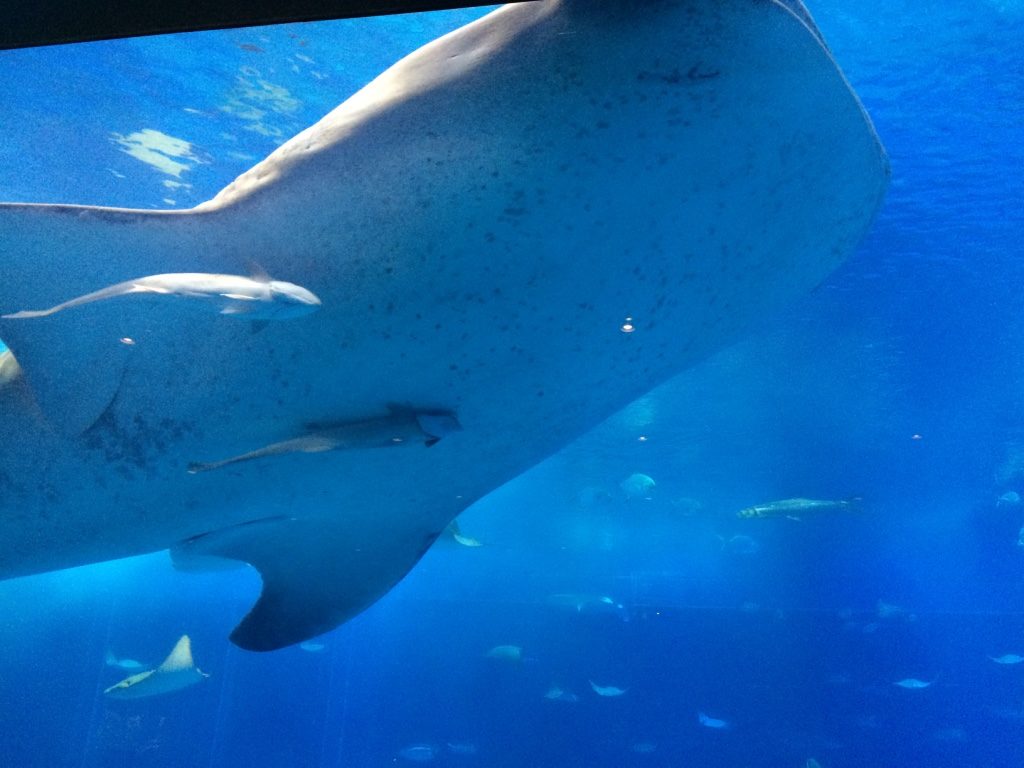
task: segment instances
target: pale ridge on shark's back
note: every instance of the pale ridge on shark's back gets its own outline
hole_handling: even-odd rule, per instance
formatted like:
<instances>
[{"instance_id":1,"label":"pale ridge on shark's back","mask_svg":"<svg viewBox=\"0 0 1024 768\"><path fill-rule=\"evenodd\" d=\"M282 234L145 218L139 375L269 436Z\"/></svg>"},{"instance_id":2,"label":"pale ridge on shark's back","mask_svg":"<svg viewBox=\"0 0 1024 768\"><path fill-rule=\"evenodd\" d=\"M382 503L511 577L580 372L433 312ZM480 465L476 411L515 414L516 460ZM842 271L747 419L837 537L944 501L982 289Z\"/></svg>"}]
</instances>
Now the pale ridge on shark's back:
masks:
<instances>
[{"instance_id":1,"label":"pale ridge on shark's back","mask_svg":"<svg viewBox=\"0 0 1024 768\"><path fill-rule=\"evenodd\" d=\"M408 56L196 210L157 212L46 205L0 205L6 276L0 285L1 311L43 307L145 274L244 274L253 253L267 271L316 292L323 305L314 316L253 332L245 323L180 316L187 301L101 301L38 321L0 319L0 335L15 354L0 387L0 570L7 577L168 548L183 567L224 557L251 563L264 579L262 595L231 636L244 649L271 650L324 633L369 606L402 578L458 513L665 380L723 347L823 280L853 249L868 227L887 183L887 162L869 120L798 1L674 0L647 5L617 0L555 0L506 6ZM412 413L450 414L462 426L429 449L302 451L309 424L353 425L386 418L393 403ZM185 473L190 462L258 453L217 472Z\"/></svg>"}]
</instances>

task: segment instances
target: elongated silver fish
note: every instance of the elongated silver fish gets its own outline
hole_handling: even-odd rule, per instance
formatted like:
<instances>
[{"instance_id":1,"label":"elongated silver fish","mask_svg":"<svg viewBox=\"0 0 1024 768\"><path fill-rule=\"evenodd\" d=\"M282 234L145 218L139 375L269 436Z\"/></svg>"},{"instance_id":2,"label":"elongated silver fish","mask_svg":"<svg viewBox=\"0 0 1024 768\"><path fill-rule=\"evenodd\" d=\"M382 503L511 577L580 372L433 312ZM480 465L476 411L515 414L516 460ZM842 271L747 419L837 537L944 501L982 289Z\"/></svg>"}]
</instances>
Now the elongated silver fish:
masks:
<instances>
[{"instance_id":1,"label":"elongated silver fish","mask_svg":"<svg viewBox=\"0 0 1024 768\"><path fill-rule=\"evenodd\" d=\"M935 680L926 681L915 678L907 678L896 682L893 684L904 689L913 690L924 689L929 687L934 684Z\"/></svg>"},{"instance_id":2,"label":"elongated silver fish","mask_svg":"<svg viewBox=\"0 0 1024 768\"><path fill-rule=\"evenodd\" d=\"M232 275L205 273L169 273L146 276L115 284L77 297L43 310L26 310L0 316L5 319L27 319L45 317L70 308L123 296L136 295L166 295L205 300L211 303L224 315L240 315L249 320L272 320L292 318L311 313L320 307L321 300L306 288L289 282Z\"/></svg>"},{"instance_id":3,"label":"elongated silver fish","mask_svg":"<svg viewBox=\"0 0 1024 768\"><path fill-rule=\"evenodd\" d=\"M745 508L736 513L740 519L786 517L799 519L802 514L828 512L857 510L858 499L836 500L820 500L801 498L794 498L769 502Z\"/></svg>"}]
</instances>

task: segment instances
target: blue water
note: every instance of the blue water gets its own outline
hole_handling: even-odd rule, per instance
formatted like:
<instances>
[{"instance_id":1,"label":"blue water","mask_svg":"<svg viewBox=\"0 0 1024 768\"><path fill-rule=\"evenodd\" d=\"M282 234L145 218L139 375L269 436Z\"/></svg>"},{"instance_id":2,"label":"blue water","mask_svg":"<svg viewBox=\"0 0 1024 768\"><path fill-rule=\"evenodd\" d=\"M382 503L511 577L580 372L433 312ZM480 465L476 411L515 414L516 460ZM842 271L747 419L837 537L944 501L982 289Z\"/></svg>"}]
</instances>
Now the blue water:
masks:
<instances>
[{"instance_id":1,"label":"blue water","mask_svg":"<svg viewBox=\"0 0 1024 768\"><path fill-rule=\"evenodd\" d=\"M856 255L828 281L761 332L665 385L463 515L462 530L486 545L474 550L441 541L395 590L363 615L321 639L324 650L247 654L225 640L260 588L255 573L179 575L163 554L0 583L0 764L14 766L383 766L433 754L434 765L801 767L812 757L824 768L875 766L1015 766L1024 754L1024 665L996 665L987 657L1024 652L1024 507L996 503L1001 493L1024 490L1024 185L1024 4L1008 0L955 3L821 0L808 3L833 52L872 116L892 161L893 183L877 222ZM185 208L204 200L406 52L481 13L465 12L220 32L0 54L0 200ZM185 631L208 681L173 695L130 702L108 701L100 692L124 675L103 663L106 650L155 664ZM737 520L735 511L751 504L794 496L862 499L859 512L792 520ZM188 142L144 164L120 142L147 128ZM576 612L546 599L565 592L612 596L624 609ZM636 471L656 479L651 499L628 499L618 484ZM519 664L484 658L500 643L524 648ZM627 689L620 698L597 697L588 681ZM578 695L577 703L543 698L553 684ZM731 724L720 730L700 726L698 712ZM910 691L893 684L908 677L935 683Z\"/></svg>"}]
</instances>

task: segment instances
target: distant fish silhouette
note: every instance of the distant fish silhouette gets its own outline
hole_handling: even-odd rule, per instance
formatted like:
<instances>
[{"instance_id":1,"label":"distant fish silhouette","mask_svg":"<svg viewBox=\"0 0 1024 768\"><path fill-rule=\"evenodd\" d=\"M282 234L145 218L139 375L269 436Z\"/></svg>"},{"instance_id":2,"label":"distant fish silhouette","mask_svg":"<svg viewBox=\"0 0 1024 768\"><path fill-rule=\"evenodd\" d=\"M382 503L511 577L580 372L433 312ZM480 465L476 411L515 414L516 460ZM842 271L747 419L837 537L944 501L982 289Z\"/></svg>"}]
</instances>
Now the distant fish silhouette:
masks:
<instances>
[{"instance_id":1,"label":"distant fish silhouette","mask_svg":"<svg viewBox=\"0 0 1024 768\"><path fill-rule=\"evenodd\" d=\"M698 712L697 719L699 724L707 728L723 730L731 728L731 723L725 720L712 717L709 716L703 712Z\"/></svg>"},{"instance_id":2,"label":"distant fish silhouette","mask_svg":"<svg viewBox=\"0 0 1024 768\"><path fill-rule=\"evenodd\" d=\"M599 696L608 697L617 697L626 693L628 689L625 689L614 686L601 686L592 681L589 681L591 687Z\"/></svg>"},{"instance_id":3,"label":"distant fish silhouette","mask_svg":"<svg viewBox=\"0 0 1024 768\"><path fill-rule=\"evenodd\" d=\"M934 684L935 680L929 681L924 681L914 678L908 678L893 683L897 686L906 689L922 689L927 688Z\"/></svg>"},{"instance_id":4,"label":"distant fish silhouette","mask_svg":"<svg viewBox=\"0 0 1024 768\"><path fill-rule=\"evenodd\" d=\"M557 593L548 596L545 601L548 605L565 608L582 615L606 615L613 616L623 621L629 621L630 616L627 608L621 603L609 596L605 595L574 593Z\"/></svg>"},{"instance_id":5,"label":"distant fish silhouette","mask_svg":"<svg viewBox=\"0 0 1024 768\"><path fill-rule=\"evenodd\" d=\"M901 606L883 601L879 599L876 605L876 614L880 619L891 620L903 620L911 622L916 620L916 615L905 608Z\"/></svg>"},{"instance_id":6,"label":"distant fish silhouette","mask_svg":"<svg viewBox=\"0 0 1024 768\"><path fill-rule=\"evenodd\" d=\"M755 539L747 535L739 534L726 539L725 536L717 535L722 550L734 555L752 555L758 553L761 547L760 543Z\"/></svg>"},{"instance_id":7,"label":"distant fish silhouette","mask_svg":"<svg viewBox=\"0 0 1024 768\"><path fill-rule=\"evenodd\" d=\"M410 745L400 750L398 754L403 759L412 762L429 762L434 760L437 755L438 750L434 745L421 743Z\"/></svg>"},{"instance_id":8,"label":"distant fish silhouette","mask_svg":"<svg viewBox=\"0 0 1024 768\"><path fill-rule=\"evenodd\" d=\"M652 477L642 473L634 473L620 483L620 487L628 499L638 499L649 500L652 496L656 484Z\"/></svg>"},{"instance_id":9,"label":"distant fish silhouette","mask_svg":"<svg viewBox=\"0 0 1024 768\"><path fill-rule=\"evenodd\" d=\"M209 675L200 671L193 663L189 635L183 635L163 663L154 669L135 674L106 689L104 693L114 698L133 699L165 694L185 688L200 682Z\"/></svg>"},{"instance_id":10,"label":"distant fish silhouette","mask_svg":"<svg viewBox=\"0 0 1024 768\"><path fill-rule=\"evenodd\" d=\"M105 665L115 667L123 670L130 671L134 670L136 671L144 669L145 665L141 662L134 659L126 658L119 658L115 656L111 650L107 650L105 657Z\"/></svg>"},{"instance_id":11,"label":"distant fish silhouette","mask_svg":"<svg viewBox=\"0 0 1024 768\"><path fill-rule=\"evenodd\" d=\"M998 497L996 504L999 509L1009 508L1015 508L1021 504L1021 497L1016 491L1009 491Z\"/></svg>"},{"instance_id":12,"label":"distant fish silhouette","mask_svg":"<svg viewBox=\"0 0 1024 768\"><path fill-rule=\"evenodd\" d=\"M493 647L485 653L485 657L507 662L519 662L523 660L522 647L514 645L499 645Z\"/></svg>"},{"instance_id":13,"label":"distant fish silhouette","mask_svg":"<svg viewBox=\"0 0 1024 768\"><path fill-rule=\"evenodd\" d=\"M544 695L545 698L552 701L559 701L569 703L575 703L579 701L579 696L554 684Z\"/></svg>"},{"instance_id":14,"label":"distant fish silhouette","mask_svg":"<svg viewBox=\"0 0 1024 768\"><path fill-rule=\"evenodd\" d=\"M482 543L478 539L464 535L461 531L458 521L454 520L449 523L447 530L448 532L457 543L463 546L471 548L481 547Z\"/></svg>"},{"instance_id":15,"label":"distant fish silhouette","mask_svg":"<svg viewBox=\"0 0 1024 768\"><path fill-rule=\"evenodd\" d=\"M988 656L993 662L1004 665L1015 665L1024 662L1024 656L1016 654L1005 654L998 657Z\"/></svg>"}]
</instances>

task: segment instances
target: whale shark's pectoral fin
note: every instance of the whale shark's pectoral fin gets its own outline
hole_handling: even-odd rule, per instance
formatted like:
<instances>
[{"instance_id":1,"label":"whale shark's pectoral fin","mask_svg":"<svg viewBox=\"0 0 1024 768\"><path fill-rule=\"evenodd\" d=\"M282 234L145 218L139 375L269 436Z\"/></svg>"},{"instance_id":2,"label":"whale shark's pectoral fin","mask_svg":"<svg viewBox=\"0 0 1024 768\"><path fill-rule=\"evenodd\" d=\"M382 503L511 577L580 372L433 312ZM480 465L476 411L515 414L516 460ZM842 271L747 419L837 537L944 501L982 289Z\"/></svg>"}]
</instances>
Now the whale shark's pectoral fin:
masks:
<instances>
[{"instance_id":1,"label":"whale shark's pectoral fin","mask_svg":"<svg viewBox=\"0 0 1024 768\"><path fill-rule=\"evenodd\" d=\"M48 317L16 329L4 325L3 338L17 348L17 356L33 398L50 426L58 432L70 436L83 434L100 419L117 397L131 352L131 341L115 318L104 312L92 314L87 323L92 343L74 343L74 339L82 337L82 318L71 314Z\"/></svg>"},{"instance_id":2,"label":"whale shark's pectoral fin","mask_svg":"<svg viewBox=\"0 0 1024 768\"><path fill-rule=\"evenodd\" d=\"M441 532L397 523L403 516L344 514L329 518L267 518L202 534L185 541L172 549L173 562L184 570L215 557L245 561L259 570L263 583L262 592L253 608L234 630L229 639L244 650L270 651L303 641L333 629L379 599L415 565Z\"/></svg>"},{"instance_id":3,"label":"whale shark's pectoral fin","mask_svg":"<svg viewBox=\"0 0 1024 768\"><path fill-rule=\"evenodd\" d=\"M79 435L93 425L113 401L123 380L135 336L154 323L146 306L117 298L127 293L152 293L154 288L130 282L139 275L200 268L191 258L196 249L189 246L198 222L198 216L73 206L0 204L0 238L4 251L4 278L0 308L0 322L0 336L15 354L39 409L53 428L64 435Z\"/></svg>"}]
</instances>

